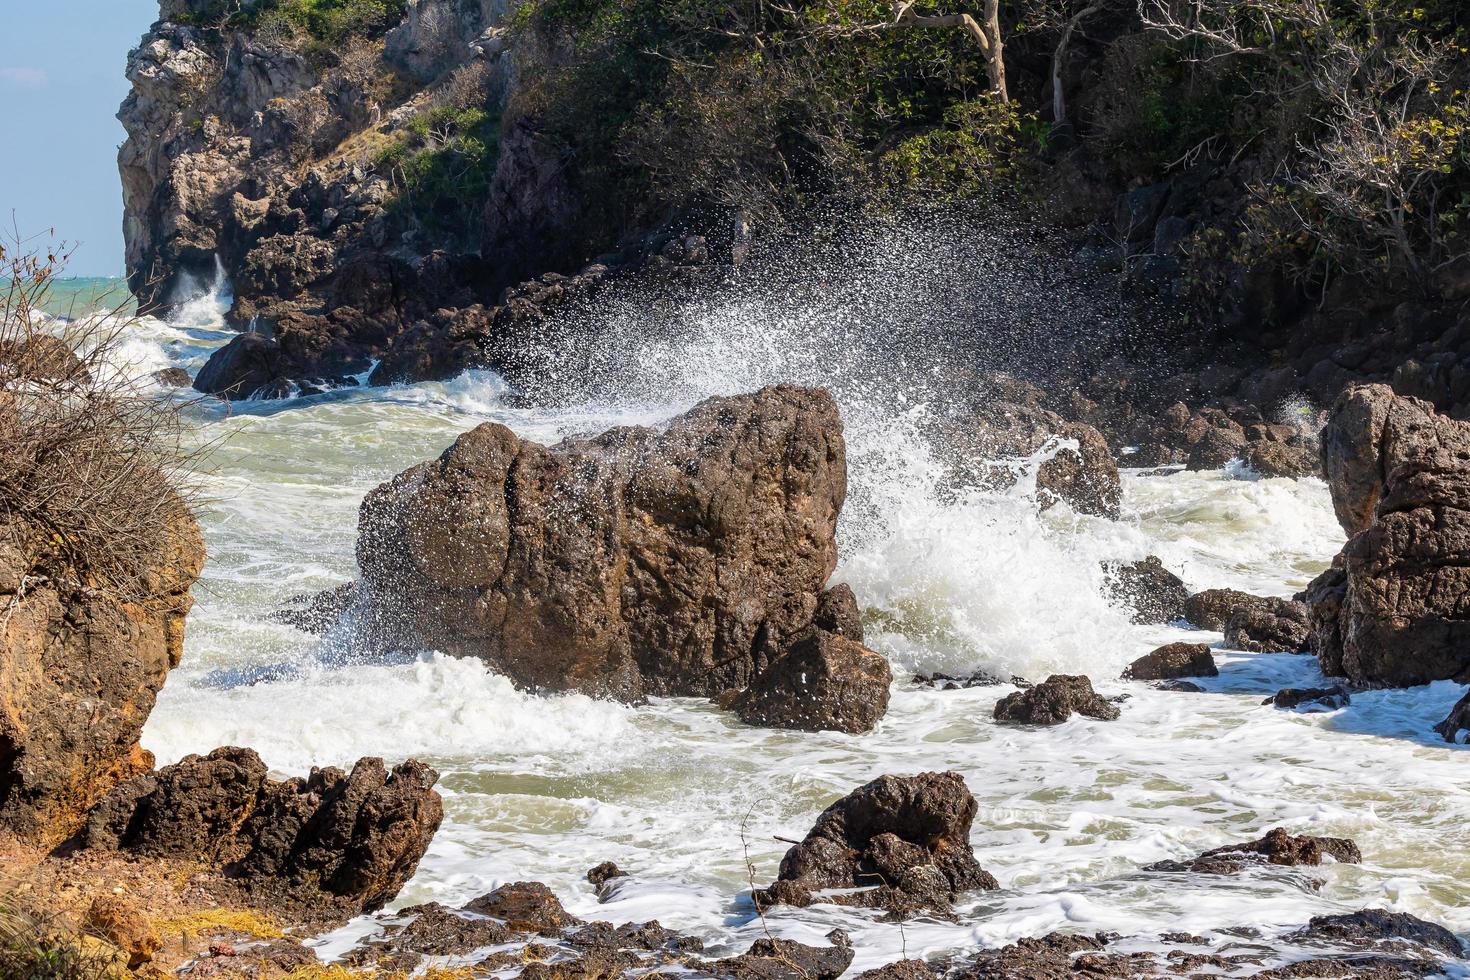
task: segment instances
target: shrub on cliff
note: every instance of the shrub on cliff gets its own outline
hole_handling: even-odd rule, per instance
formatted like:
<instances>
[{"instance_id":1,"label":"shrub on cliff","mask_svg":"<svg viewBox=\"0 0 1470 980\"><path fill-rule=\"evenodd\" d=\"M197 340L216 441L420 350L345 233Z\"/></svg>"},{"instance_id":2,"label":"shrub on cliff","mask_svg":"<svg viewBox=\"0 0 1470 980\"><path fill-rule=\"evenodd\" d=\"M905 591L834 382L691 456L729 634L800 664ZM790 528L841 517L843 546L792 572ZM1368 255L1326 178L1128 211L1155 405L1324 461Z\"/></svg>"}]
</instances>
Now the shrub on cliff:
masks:
<instances>
[{"instance_id":1,"label":"shrub on cliff","mask_svg":"<svg viewBox=\"0 0 1470 980\"><path fill-rule=\"evenodd\" d=\"M135 321L125 308L87 314L67 323L42 313L58 271L66 264L64 249L38 252L14 241L0 245L0 545L13 567L28 569L63 565L76 574L84 588L100 590L128 602L153 598L161 584L154 581L160 543L187 504L179 489L191 456L183 450L179 415L172 404L147 395L118 368L116 355L125 330ZM28 586L23 580L14 591L18 601Z\"/></svg>"}]
</instances>

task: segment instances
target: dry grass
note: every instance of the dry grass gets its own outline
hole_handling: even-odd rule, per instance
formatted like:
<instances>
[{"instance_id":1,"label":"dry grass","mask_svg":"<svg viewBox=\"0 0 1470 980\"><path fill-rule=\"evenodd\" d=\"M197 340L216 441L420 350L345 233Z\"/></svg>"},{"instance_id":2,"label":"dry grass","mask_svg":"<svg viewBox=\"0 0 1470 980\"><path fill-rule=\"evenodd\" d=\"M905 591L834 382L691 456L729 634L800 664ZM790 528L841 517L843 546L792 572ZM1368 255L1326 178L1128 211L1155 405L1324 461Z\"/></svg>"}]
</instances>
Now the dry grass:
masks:
<instances>
[{"instance_id":1,"label":"dry grass","mask_svg":"<svg viewBox=\"0 0 1470 980\"><path fill-rule=\"evenodd\" d=\"M213 908L190 913L186 915L161 921L156 924L159 931L165 935L179 935L192 936L203 933L218 932L238 933L260 939L280 938L285 934L279 924L269 916L249 910L239 909Z\"/></svg>"},{"instance_id":2,"label":"dry grass","mask_svg":"<svg viewBox=\"0 0 1470 980\"><path fill-rule=\"evenodd\" d=\"M181 488L194 457L183 449L181 420L175 403L149 395L116 368L119 345L136 318L125 303L62 323L41 312L68 257L65 248L39 249L17 235L0 246L0 549L29 576L37 569L67 569L81 587L97 589L128 602L146 602L171 590L158 574L164 544L189 507Z\"/></svg>"},{"instance_id":3,"label":"dry grass","mask_svg":"<svg viewBox=\"0 0 1470 980\"><path fill-rule=\"evenodd\" d=\"M118 980L133 975L127 970L127 956L105 942L81 935L61 919L32 912L12 904L0 905L0 977L22 980Z\"/></svg>"}]
</instances>

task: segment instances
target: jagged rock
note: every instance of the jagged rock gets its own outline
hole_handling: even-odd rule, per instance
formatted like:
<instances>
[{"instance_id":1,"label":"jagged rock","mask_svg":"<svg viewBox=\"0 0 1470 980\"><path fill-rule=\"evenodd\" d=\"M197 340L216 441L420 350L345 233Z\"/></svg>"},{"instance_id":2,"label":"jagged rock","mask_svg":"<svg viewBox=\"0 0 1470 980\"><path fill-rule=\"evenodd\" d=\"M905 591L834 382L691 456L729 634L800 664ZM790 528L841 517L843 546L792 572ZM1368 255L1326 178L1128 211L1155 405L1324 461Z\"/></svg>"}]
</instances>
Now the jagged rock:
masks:
<instances>
[{"instance_id":1,"label":"jagged rock","mask_svg":"<svg viewBox=\"0 0 1470 980\"><path fill-rule=\"evenodd\" d=\"M1337 516L1350 537L1335 568L1312 584L1306 595L1314 600L1315 647L1324 672L1359 684L1402 686L1447 679L1470 683L1470 563L1470 508L1470 424L1438 415L1427 402L1398 396L1384 385L1350 387L1335 403L1323 436L1323 460Z\"/></svg>"},{"instance_id":2,"label":"jagged rock","mask_svg":"<svg viewBox=\"0 0 1470 980\"><path fill-rule=\"evenodd\" d=\"M745 954L720 960L702 961L700 969L718 977L727 977L733 980L836 980L850 966L855 954L845 934L835 930L828 938L836 940L830 947L814 947L790 940L767 938L758 939Z\"/></svg>"},{"instance_id":3,"label":"jagged rock","mask_svg":"<svg viewBox=\"0 0 1470 980\"><path fill-rule=\"evenodd\" d=\"M432 785L438 780L435 770L411 760L388 770L380 759L362 758L349 774L334 768L314 769L309 777L280 782L269 779L267 768L253 750L225 747L137 777L118 787L93 810L81 839L85 846L216 865L263 902L301 906L328 914L350 915L379 908L395 896L412 874L442 818L442 804Z\"/></svg>"},{"instance_id":4,"label":"jagged rock","mask_svg":"<svg viewBox=\"0 0 1470 980\"><path fill-rule=\"evenodd\" d=\"M814 629L809 637L793 642L786 653L769 666L732 704L734 712L747 724L810 731L833 730L857 734L871 731L887 711L892 677L887 659L856 642L835 634Z\"/></svg>"},{"instance_id":5,"label":"jagged rock","mask_svg":"<svg viewBox=\"0 0 1470 980\"><path fill-rule=\"evenodd\" d=\"M462 955L480 947L503 944L512 941L512 932L507 926L486 918L470 918L452 911L437 903L428 904L403 910L404 915L415 914L413 921L390 935L387 942L388 948L438 956Z\"/></svg>"},{"instance_id":6,"label":"jagged rock","mask_svg":"<svg viewBox=\"0 0 1470 980\"><path fill-rule=\"evenodd\" d=\"M939 672L928 674L915 674L912 680L912 684L927 686L947 690L957 690L978 687L990 687L1009 684L1022 688L1033 686L1023 678L1014 675L1004 676L983 669L964 676L955 676Z\"/></svg>"},{"instance_id":7,"label":"jagged rock","mask_svg":"<svg viewBox=\"0 0 1470 980\"><path fill-rule=\"evenodd\" d=\"M1271 600L1232 589L1210 589L1192 595L1184 603L1184 618L1196 627L1208 630L1223 630L1237 610L1261 606Z\"/></svg>"},{"instance_id":8,"label":"jagged rock","mask_svg":"<svg viewBox=\"0 0 1470 980\"><path fill-rule=\"evenodd\" d=\"M76 832L86 820L87 811L122 782L153 767L153 756L139 746L140 731L168 674L182 656L185 617L193 602L188 592L203 568L205 547L198 526L181 503L165 507L144 578L150 598L133 602L82 584L86 573L48 544L54 529L29 528L0 519L0 608L4 608L4 629L0 633L0 826L42 844L56 844Z\"/></svg>"},{"instance_id":9,"label":"jagged rock","mask_svg":"<svg viewBox=\"0 0 1470 980\"><path fill-rule=\"evenodd\" d=\"M369 494L362 507L358 556L375 613L370 640L398 647L423 644L455 654L477 656L526 687L578 691L633 701L645 694L714 696L754 684L785 655L825 659L822 699L828 720L845 711L876 721L870 706L839 706L830 699L855 691L877 696L877 656L822 627L856 630L855 604L822 592L836 562L835 525L846 494L845 454L837 406L825 391L781 386L744 396L710 399L658 431L622 427L593 439L572 439L548 449L519 439L503 426L486 424L466 434L437 460L414 468ZM790 722L804 713L775 710L780 671L749 702Z\"/></svg>"},{"instance_id":10,"label":"jagged rock","mask_svg":"<svg viewBox=\"0 0 1470 980\"><path fill-rule=\"evenodd\" d=\"M1263 863L1282 866L1321 865L1325 856L1342 863L1359 863L1363 857L1356 844L1348 839L1290 835L1280 827L1269 831L1260 839L1210 850L1187 862L1164 861L1148 866L1145 870L1159 872L1189 872L1205 874L1235 874L1250 865Z\"/></svg>"},{"instance_id":11,"label":"jagged rock","mask_svg":"<svg viewBox=\"0 0 1470 980\"><path fill-rule=\"evenodd\" d=\"M1310 612L1304 602L1272 597L1252 604L1237 607L1224 626L1224 644L1226 648L1251 652L1308 652L1312 630Z\"/></svg>"},{"instance_id":12,"label":"jagged rock","mask_svg":"<svg viewBox=\"0 0 1470 980\"><path fill-rule=\"evenodd\" d=\"M841 904L876 905L905 915L923 908L947 911L949 902L961 892L999 887L994 878L979 866L969 845L969 831L978 807L959 773L947 772L907 776L885 775L861 787L825 809L802 842L789 849L781 863L776 883L755 895L758 903L809 905L814 891L879 886L869 891L823 899Z\"/></svg>"},{"instance_id":13,"label":"jagged rock","mask_svg":"<svg viewBox=\"0 0 1470 980\"><path fill-rule=\"evenodd\" d=\"M1244 460L1249 467L1263 477L1299 478L1319 475L1321 466L1319 450L1310 444L1291 444L1273 441L1262 441L1249 444Z\"/></svg>"},{"instance_id":14,"label":"jagged rock","mask_svg":"<svg viewBox=\"0 0 1470 980\"><path fill-rule=\"evenodd\" d=\"M1273 705L1280 709L1291 710L1302 707L1312 711L1328 711L1337 710L1350 704L1350 695L1347 689L1341 686L1335 686L1330 688L1283 689L1263 701L1263 705Z\"/></svg>"},{"instance_id":15,"label":"jagged rock","mask_svg":"<svg viewBox=\"0 0 1470 980\"><path fill-rule=\"evenodd\" d=\"M1032 688L1007 695L994 708L994 719L1003 723L1042 725L1056 725L1065 722L1074 712L1101 720L1116 720L1119 716L1119 709L1094 692L1089 677L1074 675L1052 675L1045 681Z\"/></svg>"},{"instance_id":16,"label":"jagged rock","mask_svg":"<svg viewBox=\"0 0 1470 980\"><path fill-rule=\"evenodd\" d=\"M1132 610L1132 621L1139 624L1166 624L1182 617L1189 594L1182 580L1164 567L1160 559L1155 556L1148 557L1130 564L1111 562L1103 565L1106 578L1105 589L1110 598Z\"/></svg>"},{"instance_id":17,"label":"jagged rock","mask_svg":"<svg viewBox=\"0 0 1470 980\"><path fill-rule=\"evenodd\" d=\"M974 959L948 974L963 980L1059 980L1080 976L1134 976L1133 972L1126 969L1120 972L1115 966L1128 963L1126 958L1109 956L1103 953L1112 937L1107 935L1081 935L1054 933L1040 938L1027 938L999 949L980 951Z\"/></svg>"},{"instance_id":18,"label":"jagged rock","mask_svg":"<svg viewBox=\"0 0 1470 980\"><path fill-rule=\"evenodd\" d=\"M509 929L519 932L534 932L544 936L554 936L570 926L583 925L582 921L566 911L554 893L544 884L537 882L514 882L503 886L470 902L465 906L465 910L503 921Z\"/></svg>"},{"instance_id":19,"label":"jagged rock","mask_svg":"<svg viewBox=\"0 0 1470 980\"><path fill-rule=\"evenodd\" d=\"M1237 425L1230 428L1218 427L1209 427L1190 449L1186 464L1188 470L1209 470L1218 469L1235 460L1243 460L1248 454L1248 444L1242 429Z\"/></svg>"},{"instance_id":20,"label":"jagged rock","mask_svg":"<svg viewBox=\"0 0 1470 980\"><path fill-rule=\"evenodd\" d=\"M1444 738L1447 742L1463 744L1470 740L1470 691L1454 705L1447 717L1433 729Z\"/></svg>"},{"instance_id":21,"label":"jagged rock","mask_svg":"<svg viewBox=\"0 0 1470 980\"><path fill-rule=\"evenodd\" d=\"M151 379L161 387L172 388L188 388L192 386L192 378L185 369L177 367L171 367L155 371L150 375Z\"/></svg>"},{"instance_id":22,"label":"jagged rock","mask_svg":"<svg viewBox=\"0 0 1470 980\"><path fill-rule=\"evenodd\" d=\"M615 879L628 876L614 862L608 861L594 867L588 871L586 877L589 883L600 890L604 885Z\"/></svg>"},{"instance_id":23,"label":"jagged rock","mask_svg":"<svg viewBox=\"0 0 1470 980\"><path fill-rule=\"evenodd\" d=\"M294 597L286 607L271 613L269 618L276 622L291 626L308 633L319 635L324 634L350 610L356 593L356 584L349 582L315 594Z\"/></svg>"},{"instance_id":24,"label":"jagged rock","mask_svg":"<svg viewBox=\"0 0 1470 980\"><path fill-rule=\"evenodd\" d=\"M1178 642L1163 646L1135 661L1125 670L1122 678L1136 680L1167 680L1190 677L1218 677L1218 671L1209 645Z\"/></svg>"}]
</instances>

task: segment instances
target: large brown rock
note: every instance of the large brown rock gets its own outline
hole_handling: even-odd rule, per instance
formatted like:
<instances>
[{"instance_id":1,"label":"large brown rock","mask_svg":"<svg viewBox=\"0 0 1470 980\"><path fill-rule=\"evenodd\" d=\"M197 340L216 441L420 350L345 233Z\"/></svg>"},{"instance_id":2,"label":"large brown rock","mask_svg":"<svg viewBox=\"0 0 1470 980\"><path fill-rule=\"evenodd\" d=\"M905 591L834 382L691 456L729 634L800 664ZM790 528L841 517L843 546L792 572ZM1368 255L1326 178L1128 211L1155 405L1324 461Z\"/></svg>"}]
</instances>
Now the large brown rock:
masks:
<instances>
[{"instance_id":1,"label":"large brown rock","mask_svg":"<svg viewBox=\"0 0 1470 980\"><path fill-rule=\"evenodd\" d=\"M777 882L756 897L763 903L808 904L814 891L880 886L870 892L832 897L850 904L877 904L905 912L924 906L944 908L960 892L999 887L993 877L978 865L968 840L977 806L960 773L930 773L913 776L884 775L852 792L824 810L804 840L790 849L781 862Z\"/></svg>"},{"instance_id":2,"label":"large brown rock","mask_svg":"<svg viewBox=\"0 0 1470 980\"><path fill-rule=\"evenodd\" d=\"M1237 607L1224 626L1224 644L1226 648L1251 652L1305 652L1309 650L1311 632L1310 611L1304 602L1270 596L1259 602Z\"/></svg>"},{"instance_id":3,"label":"large brown rock","mask_svg":"<svg viewBox=\"0 0 1470 980\"><path fill-rule=\"evenodd\" d=\"M814 629L810 636L798 641L734 701L733 708L742 720L753 725L815 731L827 729L860 734L872 730L887 711L892 675L887 660L859 643L832 633Z\"/></svg>"},{"instance_id":4,"label":"large brown rock","mask_svg":"<svg viewBox=\"0 0 1470 980\"><path fill-rule=\"evenodd\" d=\"M1133 662L1123 673L1123 679L1142 680L1168 680L1192 677L1213 677L1219 674L1209 645L1177 642L1160 647Z\"/></svg>"},{"instance_id":5,"label":"large brown rock","mask_svg":"<svg viewBox=\"0 0 1470 980\"><path fill-rule=\"evenodd\" d=\"M1435 726L1435 731L1439 734L1448 742L1462 744L1470 740L1470 693L1466 693L1452 708L1450 712L1444 720Z\"/></svg>"},{"instance_id":6,"label":"large brown rock","mask_svg":"<svg viewBox=\"0 0 1470 980\"><path fill-rule=\"evenodd\" d=\"M1313 601L1314 645L1326 674L1345 676L1357 684L1403 686L1447 679L1470 682L1470 424L1438 415L1429 403L1397 395L1384 385L1350 387L1336 402L1323 435L1323 460L1337 516L1350 537L1335 568L1315 582L1305 597Z\"/></svg>"},{"instance_id":7,"label":"large brown rock","mask_svg":"<svg viewBox=\"0 0 1470 980\"><path fill-rule=\"evenodd\" d=\"M43 844L55 844L79 830L89 809L121 782L152 767L152 756L138 745L141 730L170 669L180 663L185 616L193 601L188 592L202 569L205 548L197 525L180 505L162 526L145 580L150 598L122 598L84 583L85 573L46 544L50 535L0 521L0 825Z\"/></svg>"},{"instance_id":8,"label":"large brown rock","mask_svg":"<svg viewBox=\"0 0 1470 980\"><path fill-rule=\"evenodd\" d=\"M847 698L846 678L866 675L851 691L876 696L882 669L857 641L811 640L812 634L860 633L855 601L846 609L834 589L823 613L825 585L836 564L835 528L846 493L845 448L836 404L826 391L777 385L750 395L709 399L663 429L623 428L548 448L522 440L504 426L486 424L462 436L439 459L413 468L371 493L362 505L358 554L363 573L361 590L376 613L369 640L394 645L420 645L479 658L527 688L578 691L632 701L646 694L712 696L750 686L802 639L815 645L833 683L821 696ZM750 699L769 712L772 681Z\"/></svg>"},{"instance_id":9,"label":"large brown rock","mask_svg":"<svg viewBox=\"0 0 1470 980\"><path fill-rule=\"evenodd\" d=\"M1274 828L1259 839L1210 850L1187 862L1165 861L1150 865L1146 870L1168 872L1186 871L1204 874L1234 874L1252 865L1267 864L1282 866L1321 865L1325 856L1339 863L1358 863L1363 859L1358 846L1350 839L1291 835L1282 828Z\"/></svg>"},{"instance_id":10,"label":"large brown rock","mask_svg":"<svg viewBox=\"0 0 1470 980\"><path fill-rule=\"evenodd\" d=\"M1150 555L1144 559L1130 563L1112 562L1104 563L1105 591L1109 598L1131 610L1133 623L1159 625L1168 623L1183 616L1189 593L1182 580L1164 566L1158 557Z\"/></svg>"},{"instance_id":11,"label":"large brown rock","mask_svg":"<svg viewBox=\"0 0 1470 980\"><path fill-rule=\"evenodd\" d=\"M317 915L339 917L377 909L393 898L414 872L442 818L442 800L432 788L438 777L434 770L411 759L389 770L379 758L362 758L349 774L336 768L314 769L309 777L278 781L270 779L267 768L253 750L227 747L136 777L116 788L92 813L80 842L88 847L198 862L219 867L259 899L276 907L299 905Z\"/></svg>"}]
</instances>

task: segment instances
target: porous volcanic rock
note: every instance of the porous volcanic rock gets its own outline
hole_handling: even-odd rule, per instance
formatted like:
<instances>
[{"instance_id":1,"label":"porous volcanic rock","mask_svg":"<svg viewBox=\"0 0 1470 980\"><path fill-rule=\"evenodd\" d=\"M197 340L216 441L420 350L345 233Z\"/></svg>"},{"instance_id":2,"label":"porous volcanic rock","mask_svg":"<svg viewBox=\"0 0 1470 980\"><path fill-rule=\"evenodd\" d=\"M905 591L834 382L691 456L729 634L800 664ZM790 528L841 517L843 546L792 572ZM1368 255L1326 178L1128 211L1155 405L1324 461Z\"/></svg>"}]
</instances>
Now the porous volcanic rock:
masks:
<instances>
[{"instance_id":1,"label":"porous volcanic rock","mask_svg":"<svg viewBox=\"0 0 1470 980\"><path fill-rule=\"evenodd\" d=\"M1132 611L1132 621L1139 624L1163 625L1182 617L1189 593L1182 580L1163 566L1161 559L1151 555L1139 561L1127 564L1112 562L1104 565L1106 594Z\"/></svg>"},{"instance_id":2,"label":"porous volcanic rock","mask_svg":"<svg viewBox=\"0 0 1470 980\"><path fill-rule=\"evenodd\" d=\"M1210 850L1187 862L1165 861L1148 866L1148 871L1179 872L1186 871L1205 874L1235 874L1249 865L1262 863L1282 866L1321 865L1325 856L1342 863L1359 863L1363 857L1356 844L1349 839L1290 835L1281 827L1269 831L1260 839Z\"/></svg>"},{"instance_id":3,"label":"porous volcanic rock","mask_svg":"<svg viewBox=\"0 0 1470 980\"><path fill-rule=\"evenodd\" d=\"M1120 715L1119 709L1094 691L1089 677L1077 675L1052 675L1045 681L1031 688L1009 694L998 702L994 710L995 719L1003 723L1042 725L1055 725L1063 723L1075 713L1102 720L1116 720Z\"/></svg>"},{"instance_id":4,"label":"porous volcanic rock","mask_svg":"<svg viewBox=\"0 0 1470 980\"><path fill-rule=\"evenodd\" d=\"M845 637L813 629L811 635L796 642L733 701L733 710L743 721L753 725L815 731L828 730L857 733L870 732L887 711L892 680L890 666L884 657Z\"/></svg>"},{"instance_id":5,"label":"porous volcanic rock","mask_svg":"<svg viewBox=\"0 0 1470 980\"><path fill-rule=\"evenodd\" d=\"M835 980L844 973L851 964L855 954L845 933L835 929L828 937L834 943L827 947L814 947L790 940L771 938L759 938L746 953L726 959L700 962L701 970L717 977L727 977L731 980Z\"/></svg>"},{"instance_id":6,"label":"porous volcanic rock","mask_svg":"<svg viewBox=\"0 0 1470 980\"><path fill-rule=\"evenodd\" d=\"M1190 596L1184 602L1184 617L1188 622L1201 629L1212 630L1223 630L1233 615L1240 609L1258 606L1269 601L1265 598L1232 589L1208 589Z\"/></svg>"},{"instance_id":7,"label":"porous volcanic rock","mask_svg":"<svg viewBox=\"0 0 1470 980\"><path fill-rule=\"evenodd\" d=\"M832 697L875 696L884 671L851 635L862 630L850 589L823 590L836 562L835 527L846 493L845 449L836 403L824 390L777 386L749 395L709 399L662 429L622 428L548 448L521 440L504 426L485 424L462 436L439 459L413 468L369 494L361 509L358 557L364 574L360 587L372 600L371 642L393 646L422 645L479 658L526 688L579 691L631 701L648 694L713 697L749 687L771 669L778 673L750 696L748 710L777 722L817 728L850 712L876 721L869 707L832 705ZM821 713L777 703L782 693L798 700L812 693L786 681L778 662L789 656L822 660Z\"/></svg>"},{"instance_id":8,"label":"porous volcanic rock","mask_svg":"<svg viewBox=\"0 0 1470 980\"><path fill-rule=\"evenodd\" d=\"M1389 944L1401 948L1405 943L1428 948L1456 957L1465 956L1465 946L1454 933L1440 925L1423 920L1410 914L1379 909L1368 909L1352 913L1315 917L1291 938L1299 940L1310 940L1366 946Z\"/></svg>"},{"instance_id":9,"label":"porous volcanic rock","mask_svg":"<svg viewBox=\"0 0 1470 980\"><path fill-rule=\"evenodd\" d=\"M375 910L392 899L411 876L443 817L441 799L432 788L438 773L412 759L389 770L379 758L363 758L349 774L335 768L314 769L309 777L275 782L255 751L227 746L136 777L119 786L93 810L80 841L87 847L122 851L140 856L192 860L221 868L252 895L275 907L297 907L331 918Z\"/></svg>"},{"instance_id":10,"label":"porous volcanic rock","mask_svg":"<svg viewBox=\"0 0 1470 980\"><path fill-rule=\"evenodd\" d=\"M1335 403L1323 436L1323 460L1336 513L1349 538L1336 565L1306 591L1313 604L1314 643L1324 672L1362 685L1405 686L1447 679L1470 683L1470 502L1470 424L1437 414L1428 402L1397 395L1384 385L1360 385L1347 389Z\"/></svg>"},{"instance_id":11,"label":"porous volcanic rock","mask_svg":"<svg viewBox=\"0 0 1470 980\"><path fill-rule=\"evenodd\" d=\"M204 547L199 528L180 503L162 523L144 580L150 597L126 599L87 584L87 574L51 544L52 533L0 520L0 608L5 625L0 638L0 825L41 844L57 844L80 829L90 808L121 782L152 767L153 757L139 745L140 732L170 669L178 665L182 653L185 617L193 602L189 592L204 564Z\"/></svg>"},{"instance_id":12,"label":"porous volcanic rock","mask_svg":"<svg viewBox=\"0 0 1470 980\"><path fill-rule=\"evenodd\" d=\"M755 896L761 904L811 904L813 891L878 886L867 891L823 899L834 903L878 906L906 915L924 908L946 911L951 900L964 891L998 888L996 880L980 867L969 844L969 833L978 806L958 772L929 773L912 776L885 775L859 788L825 809L802 842L792 847L782 859L776 883Z\"/></svg>"},{"instance_id":13,"label":"porous volcanic rock","mask_svg":"<svg viewBox=\"0 0 1470 980\"><path fill-rule=\"evenodd\" d=\"M1192 677L1218 677L1218 671L1209 645L1175 642L1158 648L1135 661L1124 671L1122 678L1136 680L1168 680Z\"/></svg>"},{"instance_id":14,"label":"porous volcanic rock","mask_svg":"<svg viewBox=\"0 0 1470 980\"><path fill-rule=\"evenodd\" d=\"M1224 644L1227 648L1249 652L1306 652L1310 649L1311 627L1310 610L1304 602L1272 596L1259 602L1236 607L1224 627Z\"/></svg>"}]
</instances>

